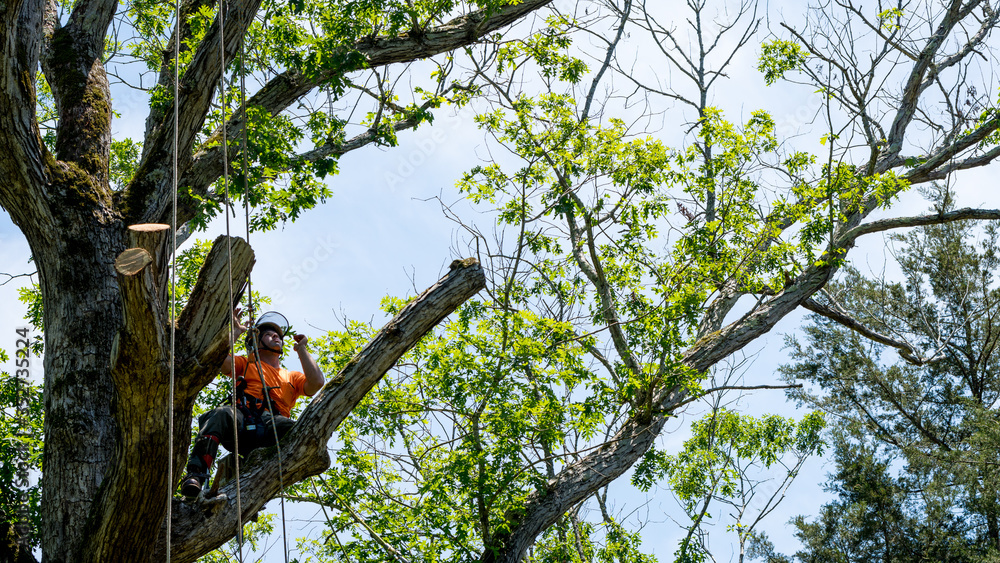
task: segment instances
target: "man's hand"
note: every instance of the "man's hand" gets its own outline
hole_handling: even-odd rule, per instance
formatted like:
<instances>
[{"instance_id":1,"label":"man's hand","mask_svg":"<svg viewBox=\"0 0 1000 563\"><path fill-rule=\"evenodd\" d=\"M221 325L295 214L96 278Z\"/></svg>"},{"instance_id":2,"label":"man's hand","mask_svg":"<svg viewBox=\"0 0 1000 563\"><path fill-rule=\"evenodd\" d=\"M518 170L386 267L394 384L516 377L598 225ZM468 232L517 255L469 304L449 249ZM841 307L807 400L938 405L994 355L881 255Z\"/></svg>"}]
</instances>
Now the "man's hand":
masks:
<instances>
[{"instance_id":1,"label":"man's hand","mask_svg":"<svg viewBox=\"0 0 1000 563\"><path fill-rule=\"evenodd\" d=\"M240 313L243 311L239 308L234 308L232 315L232 330L233 342L230 342L230 346L232 347L237 339L247 330L247 327L240 322ZM233 356L229 355L224 361L222 366L220 368L220 372L225 375L232 373L233 367Z\"/></svg>"},{"instance_id":2,"label":"man's hand","mask_svg":"<svg viewBox=\"0 0 1000 563\"><path fill-rule=\"evenodd\" d=\"M312 396L322 387L325 382L323 374L319 367L308 351L308 338L303 334L294 334L295 343L293 348L298 354L306 379L306 383L304 387L305 395Z\"/></svg>"},{"instance_id":3,"label":"man's hand","mask_svg":"<svg viewBox=\"0 0 1000 563\"><path fill-rule=\"evenodd\" d=\"M239 308L235 308L233 311L232 316L233 327L235 335L237 338L241 335L247 331L247 327L241 323L240 314L243 311Z\"/></svg>"},{"instance_id":4,"label":"man's hand","mask_svg":"<svg viewBox=\"0 0 1000 563\"><path fill-rule=\"evenodd\" d=\"M308 346L308 337L303 334L295 334L293 337L295 341L293 348L293 350L297 352L302 351L308 351L307 344Z\"/></svg>"}]
</instances>

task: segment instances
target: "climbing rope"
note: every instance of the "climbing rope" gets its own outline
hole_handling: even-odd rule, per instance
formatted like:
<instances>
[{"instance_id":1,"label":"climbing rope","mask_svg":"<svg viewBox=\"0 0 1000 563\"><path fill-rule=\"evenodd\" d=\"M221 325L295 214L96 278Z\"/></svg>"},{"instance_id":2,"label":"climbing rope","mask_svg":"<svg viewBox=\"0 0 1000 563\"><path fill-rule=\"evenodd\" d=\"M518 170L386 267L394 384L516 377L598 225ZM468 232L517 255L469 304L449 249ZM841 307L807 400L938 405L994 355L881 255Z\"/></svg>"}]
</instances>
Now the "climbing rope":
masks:
<instances>
[{"instance_id":1,"label":"climbing rope","mask_svg":"<svg viewBox=\"0 0 1000 563\"><path fill-rule=\"evenodd\" d=\"M172 234L171 255L170 352L168 403L168 464L168 489L166 527L166 562L171 563L172 512L173 497L175 485L173 470L174 454L173 456L174 440L173 409L174 399L175 369L176 269L177 227L178 156L179 128L178 87L179 75L180 13L179 0L175 0L174 61L174 87L173 98L174 104L173 127L172 194L172 206L171 229Z\"/></svg>"},{"instance_id":2,"label":"climbing rope","mask_svg":"<svg viewBox=\"0 0 1000 563\"><path fill-rule=\"evenodd\" d=\"M243 110L243 123L241 143L244 210L245 212L246 238L248 245L250 241L250 220L248 163L247 148L247 130L249 118L247 113L245 79L246 70L245 63L245 45L241 40L240 47L240 84L241 106ZM264 379L259 355L258 344L253 347L254 358L258 375L261 379L262 389L268 409L272 417L272 428L278 455L278 467L280 491L284 492L282 455L280 441L274 421L274 412L268 387ZM289 562L289 553L287 536L284 498L283 494L278 497L281 511L283 550L285 563ZM248 273L248 307L251 319L255 319L252 284L252 276ZM254 342L259 344L259 336L254 325Z\"/></svg>"},{"instance_id":3,"label":"climbing rope","mask_svg":"<svg viewBox=\"0 0 1000 563\"><path fill-rule=\"evenodd\" d=\"M221 90L222 96L222 133L225 197L227 242L229 255L230 281L230 304L234 300L232 284L230 229L229 217L230 199L228 183L228 147L226 126L225 77L224 14L220 7L220 34L222 49ZM246 228L246 242L250 244L250 220L247 143L247 132L248 118L246 102L245 71L245 44L240 40L240 101L243 113L243 124L241 138L243 193ZM232 403L236 439L235 444L236 451L234 455L237 496L237 508L239 527L240 560L242 561L242 515L241 504L239 454L236 396L235 362L234 361ZM276 426L274 422L274 411L267 385L264 379L257 345L255 343L253 351L257 372L261 380L263 394L272 419L271 424L278 452L279 490L284 491L283 476L283 469L280 452L281 448ZM280 498L284 562L288 563L289 559L284 502L284 497ZM247 297L249 316L252 322L255 317L252 284L252 277L248 272ZM235 343L231 325L231 345L230 356L235 357L233 347ZM257 342L256 326L253 326L252 341Z\"/></svg>"},{"instance_id":4,"label":"climbing rope","mask_svg":"<svg viewBox=\"0 0 1000 563\"><path fill-rule=\"evenodd\" d=\"M258 348L259 343L256 325L253 330L255 331L254 338L256 343L253 347L253 354L258 375L261 381L263 394L267 405L267 409L271 414L271 424L272 428L278 455L277 455L279 479L279 490L283 493L284 489L283 478L283 469L281 447L274 418L275 414L268 387L264 378ZM282 535L284 551L284 562L288 563L288 548L285 515L284 497L282 493L279 498L282 526Z\"/></svg>"},{"instance_id":5,"label":"climbing rope","mask_svg":"<svg viewBox=\"0 0 1000 563\"><path fill-rule=\"evenodd\" d=\"M170 355L168 403L168 449L170 461L168 465L168 499L166 529L166 562L171 560L172 506L174 492L173 473L173 413L175 369L176 269L179 121L179 69L180 9L178 0L175 2L174 59L174 129L172 217L171 226L173 233L171 259ZM225 1L219 7L220 55L221 66L219 87L221 115L222 151L225 221L227 241L227 262L229 303L234 304L235 294L232 278L232 250L229 211L231 207L229 188L229 173L227 123L225 37ZM235 469L237 526L236 538L238 561L243 562L243 522L242 517L238 414L235 364L233 360L231 372L232 380L231 407L233 419L235 451L232 455ZM247 244L250 240L250 219L247 144L247 122L245 83L245 49L242 39L240 45L240 94L244 120L241 139L242 167ZM284 491L283 466L280 453L281 447L274 419L273 404L264 378L258 349L255 344L253 351L257 371L261 381L268 410L271 414L275 442L279 452L278 465L280 491ZM283 496L280 500L285 563L289 561L284 500ZM231 316L229 324L229 358L235 359L235 331L234 320ZM251 322L255 316L251 278L248 273L248 306Z\"/></svg>"},{"instance_id":6,"label":"climbing rope","mask_svg":"<svg viewBox=\"0 0 1000 563\"><path fill-rule=\"evenodd\" d=\"M223 173L225 226L226 226L228 283L230 307L234 305L234 292L232 278L232 255L231 234L229 213L230 207L227 127L226 107L227 109L225 75L226 71L225 48L225 2L220 2L219 14L220 34L220 95ZM235 466L236 489L237 539L238 560L242 563L243 529L239 459L239 434L238 413L236 399L237 393L234 360L231 367L232 381L231 405L234 433L234 449L233 458ZM235 336L234 318L230 317L229 332L230 358L234 358Z\"/></svg>"}]
</instances>

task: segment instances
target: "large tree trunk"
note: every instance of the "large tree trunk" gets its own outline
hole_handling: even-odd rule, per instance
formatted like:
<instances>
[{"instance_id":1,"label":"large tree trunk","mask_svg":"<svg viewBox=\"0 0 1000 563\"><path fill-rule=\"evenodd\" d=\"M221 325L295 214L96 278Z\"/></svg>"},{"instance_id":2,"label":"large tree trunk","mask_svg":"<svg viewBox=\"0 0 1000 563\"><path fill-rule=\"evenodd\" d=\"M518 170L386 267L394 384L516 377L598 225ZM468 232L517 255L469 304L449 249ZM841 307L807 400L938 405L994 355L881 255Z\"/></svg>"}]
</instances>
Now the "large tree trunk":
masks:
<instances>
[{"instance_id":1,"label":"large tree trunk","mask_svg":"<svg viewBox=\"0 0 1000 563\"><path fill-rule=\"evenodd\" d=\"M44 402L46 412L42 510L43 526L41 533L46 559L52 561L74 561L80 547L83 528L79 523L86 521L95 495L115 454L119 431L114 415L117 398L108 370L114 338L122 324L121 299L111 261L105 255L104 248L124 248L122 228L92 229L92 221L77 221L77 227L66 231L53 225L54 236L51 242L31 245L39 273L46 319L44 371L45 375Z\"/></svg>"},{"instance_id":2,"label":"large tree trunk","mask_svg":"<svg viewBox=\"0 0 1000 563\"><path fill-rule=\"evenodd\" d=\"M46 412L41 541L47 561L133 561L147 558L151 548L150 538L159 533L169 493L174 487L163 468L170 462L168 443L169 317L166 282L166 231L147 242L154 263L132 277L118 274L113 266L116 254L144 237L132 234L120 220L110 219L101 205L66 201L64 208L79 209L82 216L51 227L51 240L30 244L39 270L46 321L46 342L44 399ZM194 396L214 375L226 352L227 313L231 309L224 257L233 254L233 280L238 296L253 260L247 244L237 240L231 251L220 237L202 272L202 290L196 289L187 313L194 318L179 333L178 341L191 347L177 351L174 467L179 468L186 453ZM69 192L57 185L49 185L53 192Z\"/></svg>"}]
</instances>

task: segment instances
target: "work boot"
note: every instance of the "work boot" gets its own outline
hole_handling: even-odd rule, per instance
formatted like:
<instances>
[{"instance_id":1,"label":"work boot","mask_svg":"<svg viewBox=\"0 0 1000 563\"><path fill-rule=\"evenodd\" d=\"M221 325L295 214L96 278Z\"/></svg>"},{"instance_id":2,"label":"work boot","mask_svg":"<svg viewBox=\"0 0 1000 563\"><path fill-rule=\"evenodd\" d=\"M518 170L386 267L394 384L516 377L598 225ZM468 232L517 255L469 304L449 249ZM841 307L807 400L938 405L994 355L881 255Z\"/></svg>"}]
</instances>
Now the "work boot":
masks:
<instances>
[{"instance_id":1,"label":"work boot","mask_svg":"<svg viewBox=\"0 0 1000 563\"><path fill-rule=\"evenodd\" d=\"M191 452L187 466L187 474L182 482L181 491L183 495L189 499L195 499L201 492L204 484L208 479L208 475L218 451L219 443L219 438L213 435L204 435L197 438Z\"/></svg>"},{"instance_id":2,"label":"work boot","mask_svg":"<svg viewBox=\"0 0 1000 563\"><path fill-rule=\"evenodd\" d=\"M182 495L189 500L193 500L197 498L202 491L204 483L208 480L208 474L202 473L189 473L182 482L181 491Z\"/></svg>"}]
</instances>

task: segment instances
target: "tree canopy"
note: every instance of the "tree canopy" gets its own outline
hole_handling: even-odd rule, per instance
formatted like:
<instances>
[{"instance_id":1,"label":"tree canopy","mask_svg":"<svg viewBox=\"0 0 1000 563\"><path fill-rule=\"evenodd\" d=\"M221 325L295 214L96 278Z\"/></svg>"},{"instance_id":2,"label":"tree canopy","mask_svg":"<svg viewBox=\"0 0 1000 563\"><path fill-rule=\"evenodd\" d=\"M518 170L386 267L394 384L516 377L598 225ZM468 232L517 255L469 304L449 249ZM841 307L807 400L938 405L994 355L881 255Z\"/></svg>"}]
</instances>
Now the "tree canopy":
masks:
<instances>
[{"instance_id":1,"label":"tree canopy","mask_svg":"<svg viewBox=\"0 0 1000 563\"><path fill-rule=\"evenodd\" d=\"M333 509L326 538L308 550L318 558L513 561L647 561L636 535L607 507L608 486L641 463L641 479L665 480L688 505L695 539L700 507L723 500L739 511L742 469L817 450L819 419L752 418L716 408L680 453L656 446L668 423L700 399L748 386L714 378L728 360L800 307L831 309L816 297L848 264L861 236L906 228L1000 218L1000 210L949 205L908 217L894 207L914 187L950 182L1000 155L996 86L991 73L998 9L984 0L917 2L877 11L848 4L822 5L764 30L766 5L687 3L683 14L628 0L565 3L491 0L429 2L182 0L177 11L157 2L17 0L0 9L5 65L0 72L0 203L31 246L44 318L44 449L38 540L44 558L51 561L162 560L192 561L223 544L279 490L277 456L290 494ZM228 351L228 321L256 259L247 240L219 236L204 255L200 269L183 270L186 297L171 327L171 236L134 225L177 222L179 243L242 200L249 205L248 230L269 231L335 197L326 182L344 159L369 146L393 147L404 130L427 126L455 106L472 108L491 156L452 180L476 216L443 208L466 238L448 274L419 297L389 296L383 307L393 318L382 330L354 321L315 344L329 381L303 413L285 443L248 461L238 511L233 483L220 510L168 498L184 462L195 403ZM728 91L799 88L819 94L818 112L789 133L763 108L729 112L712 101ZM115 138L113 84L139 89L145 126L142 139ZM115 270L115 259L130 247L145 250L150 263L136 274ZM878 325L833 311L835 321L873 336ZM757 60L750 84L736 71L749 57ZM711 554L682 546L677 557L697 560ZM599 519L580 516L596 503Z\"/></svg>"}]
</instances>

